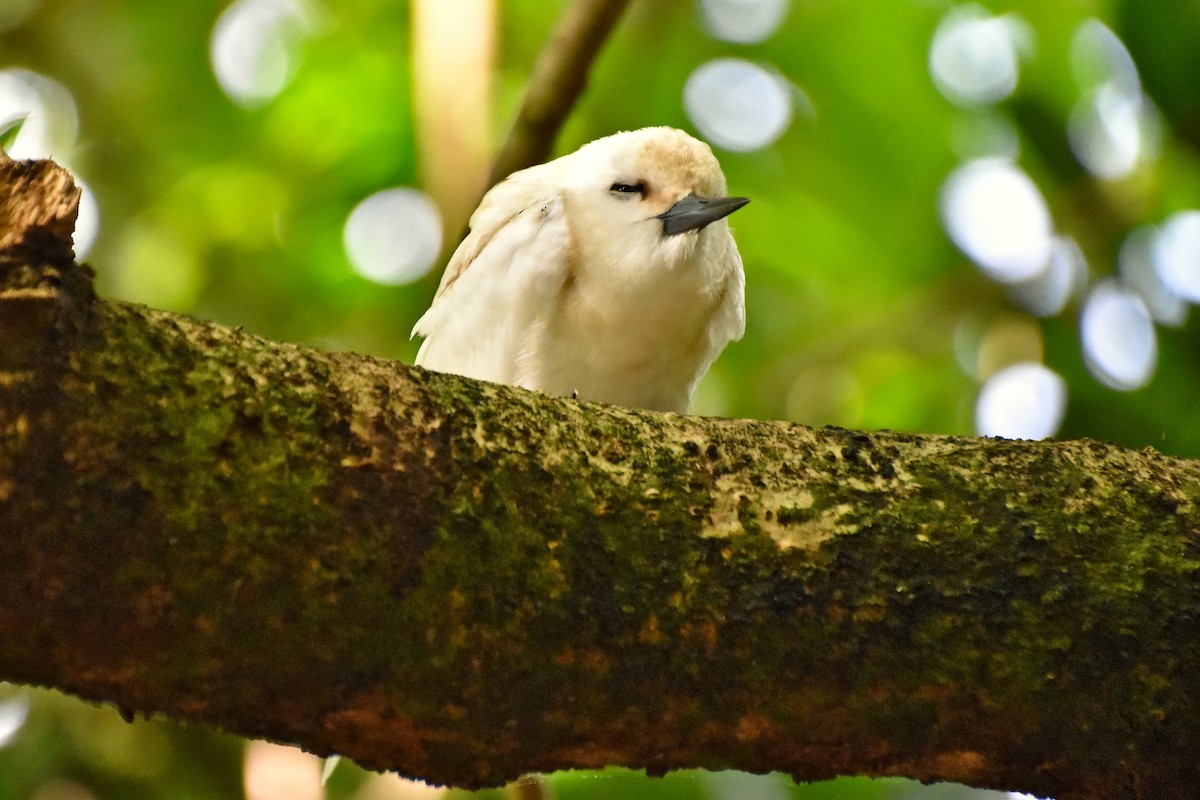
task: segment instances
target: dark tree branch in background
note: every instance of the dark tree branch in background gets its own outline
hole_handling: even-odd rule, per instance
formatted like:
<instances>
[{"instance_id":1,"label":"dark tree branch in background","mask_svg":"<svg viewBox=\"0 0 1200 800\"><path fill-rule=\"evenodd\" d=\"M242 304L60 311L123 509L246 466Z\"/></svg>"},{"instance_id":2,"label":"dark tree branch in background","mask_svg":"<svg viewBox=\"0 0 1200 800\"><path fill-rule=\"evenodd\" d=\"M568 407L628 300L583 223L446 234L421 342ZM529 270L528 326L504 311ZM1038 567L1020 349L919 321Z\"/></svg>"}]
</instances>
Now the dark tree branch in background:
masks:
<instances>
[{"instance_id":1,"label":"dark tree branch in background","mask_svg":"<svg viewBox=\"0 0 1200 800\"><path fill-rule=\"evenodd\" d=\"M1067 799L1194 798L1200 765L1200 464L1088 441L1043 443L813 429L781 423L683 417L575 402L359 357L273 343L233 329L92 296L89 271L73 263L67 239L77 193L62 171L47 162L0 163L0 679L51 686L135 712L159 713L349 756L367 766L460 785L498 784L525 772L610 765L784 770L804 781L853 774L942 779Z\"/></svg>"},{"instance_id":2,"label":"dark tree branch in background","mask_svg":"<svg viewBox=\"0 0 1200 800\"><path fill-rule=\"evenodd\" d=\"M551 153L558 133L586 84L590 67L630 0L575 0L566 9L542 49L531 75L523 102L506 141L495 160L488 183L489 188L516 170L546 161Z\"/></svg>"}]
</instances>

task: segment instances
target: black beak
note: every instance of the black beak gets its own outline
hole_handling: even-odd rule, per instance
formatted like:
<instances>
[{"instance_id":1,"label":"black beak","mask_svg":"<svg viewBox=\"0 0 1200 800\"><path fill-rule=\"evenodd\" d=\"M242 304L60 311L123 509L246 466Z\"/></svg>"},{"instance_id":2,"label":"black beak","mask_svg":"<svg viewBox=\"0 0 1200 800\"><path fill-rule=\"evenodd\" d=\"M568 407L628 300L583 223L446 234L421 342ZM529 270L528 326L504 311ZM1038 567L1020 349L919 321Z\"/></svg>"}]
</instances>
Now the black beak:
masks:
<instances>
[{"instance_id":1,"label":"black beak","mask_svg":"<svg viewBox=\"0 0 1200 800\"><path fill-rule=\"evenodd\" d=\"M729 197L707 198L689 194L657 217L663 222L663 236L671 236L693 230L700 230L707 225L732 213L747 204L750 200L744 197Z\"/></svg>"}]
</instances>

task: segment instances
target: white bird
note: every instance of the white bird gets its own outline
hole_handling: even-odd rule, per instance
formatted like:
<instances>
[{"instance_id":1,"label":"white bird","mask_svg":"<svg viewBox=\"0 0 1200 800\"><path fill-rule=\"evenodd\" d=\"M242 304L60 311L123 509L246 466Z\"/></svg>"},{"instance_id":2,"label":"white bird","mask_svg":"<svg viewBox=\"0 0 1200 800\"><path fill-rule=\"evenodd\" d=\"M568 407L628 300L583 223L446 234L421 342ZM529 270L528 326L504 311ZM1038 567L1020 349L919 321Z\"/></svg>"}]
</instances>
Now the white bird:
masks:
<instances>
[{"instance_id":1,"label":"white bird","mask_svg":"<svg viewBox=\"0 0 1200 800\"><path fill-rule=\"evenodd\" d=\"M685 412L697 383L728 342L742 338L745 326L743 266L725 217L750 201L726 195L726 181L711 148L680 130L658 127L616 134L588 143L572 154L514 173L490 190L470 219L470 231L449 261L431 307L416 324L412 334L425 337L415 362L430 369L562 395L658 410Z\"/></svg>"}]
</instances>

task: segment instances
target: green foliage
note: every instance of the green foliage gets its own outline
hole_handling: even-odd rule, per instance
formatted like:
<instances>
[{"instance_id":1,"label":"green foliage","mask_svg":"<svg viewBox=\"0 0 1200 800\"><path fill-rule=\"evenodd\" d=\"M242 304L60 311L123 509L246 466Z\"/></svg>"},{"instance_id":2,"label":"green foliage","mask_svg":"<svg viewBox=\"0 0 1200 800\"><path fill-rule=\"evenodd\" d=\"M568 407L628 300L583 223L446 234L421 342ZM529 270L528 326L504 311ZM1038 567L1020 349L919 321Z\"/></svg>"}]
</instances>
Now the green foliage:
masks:
<instances>
[{"instance_id":1,"label":"green foliage","mask_svg":"<svg viewBox=\"0 0 1200 800\"><path fill-rule=\"evenodd\" d=\"M589 88L559 141L560 152L617 129L664 123L691 129L680 95L690 71L711 57L738 56L768 65L810 97L814 114L799 113L777 143L752 153L718 152L733 191L755 200L732 220L746 265L749 330L723 357L700 390L700 412L935 433L970 433L979 377L963 368L962 334L1023 313L949 243L938 221L938 191L959 160L955 138L982 118L943 99L928 76L929 41L950 0L796 1L778 32L756 45L734 45L711 39L692 3L636 2L603 54ZM409 330L432 296L438 270L413 285L383 288L354 274L342 245L342 225L357 201L395 184L420 186L409 5L392 0L347 0L321 9L297 70L285 89L270 102L240 107L223 94L209 66L209 36L225 2L162 3L157 0L56 0L0 17L0 68L29 68L64 83L79 107L79 136L72 152L55 152L95 191L101 214L100 237L87 259L98 268L100 292L210 318L279 339L411 360ZM1020 164L1038 183L1059 229L1076 238L1096 275L1113 274L1119 245L1128 230L1200 204L1200 11L1189 1L1088 0L1078 3L986 2L993 13L1018 12L1035 35L1016 93L991 112L1020 136ZM100 797L237 797L237 745L207 732L115 722L116 717L38 694L30 721L12 745L0 750L0 800L27 796L52 776L68 776ZM1200 457L1200 417L1187 412L1200 389L1197 326L1160 327L1158 372L1147 387L1125 394L1103 387L1084 368L1075 303L1050 320L1028 320L1044 343L1044 362L1067 380L1068 406L1061 436L1085 436ZM1156 164L1122 181L1106 182L1087 176L1065 147L1067 119L1080 92L1070 68L1070 39L1080 22L1093 15L1107 23L1127 44L1163 117L1164 146ZM516 0L500 4L492 142L498 144L559 3ZM555 779L559 797L699 797L704 776L676 776L651 784L621 771L598 778L578 774ZM787 797L948 797L960 790L915 790L907 783L857 781L782 790ZM350 796L361 782L338 772L330 796ZM111 760L97 754L102 742L123 743ZM0 132L0 147L20 135L20 122Z\"/></svg>"},{"instance_id":2,"label":"green foliage","mask_svg":"<svg viewBox=\"0 0 1200 800\"><path fill-rule=\"evenodd\" d=\"M11 146L22 129L27 118L26 116L19 116L14 119L8 120L0 123L0 150L3 150Z\"/></svg>"}]
</instances>

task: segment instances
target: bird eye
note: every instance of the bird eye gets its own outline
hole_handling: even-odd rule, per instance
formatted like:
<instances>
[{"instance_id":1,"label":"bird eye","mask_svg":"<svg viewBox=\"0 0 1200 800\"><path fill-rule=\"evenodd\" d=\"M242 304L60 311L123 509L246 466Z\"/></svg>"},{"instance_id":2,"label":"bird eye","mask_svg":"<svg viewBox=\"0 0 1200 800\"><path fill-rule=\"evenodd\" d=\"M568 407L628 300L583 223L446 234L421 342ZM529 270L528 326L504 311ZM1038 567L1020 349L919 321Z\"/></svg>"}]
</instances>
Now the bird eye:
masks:
<instances>
[{"instance_id":1,"label":"bird eye","mask_svg":"<svg viewBox=\"0 0 1200 800\"><path fill-rule=\"evenodd\" d=\"M628 183L618 182L609 187L611 192L626 194L640 194L644 195L646 190L646 186L644 182L640 182L632 184Z\"/></svg>"}]
</instances>

